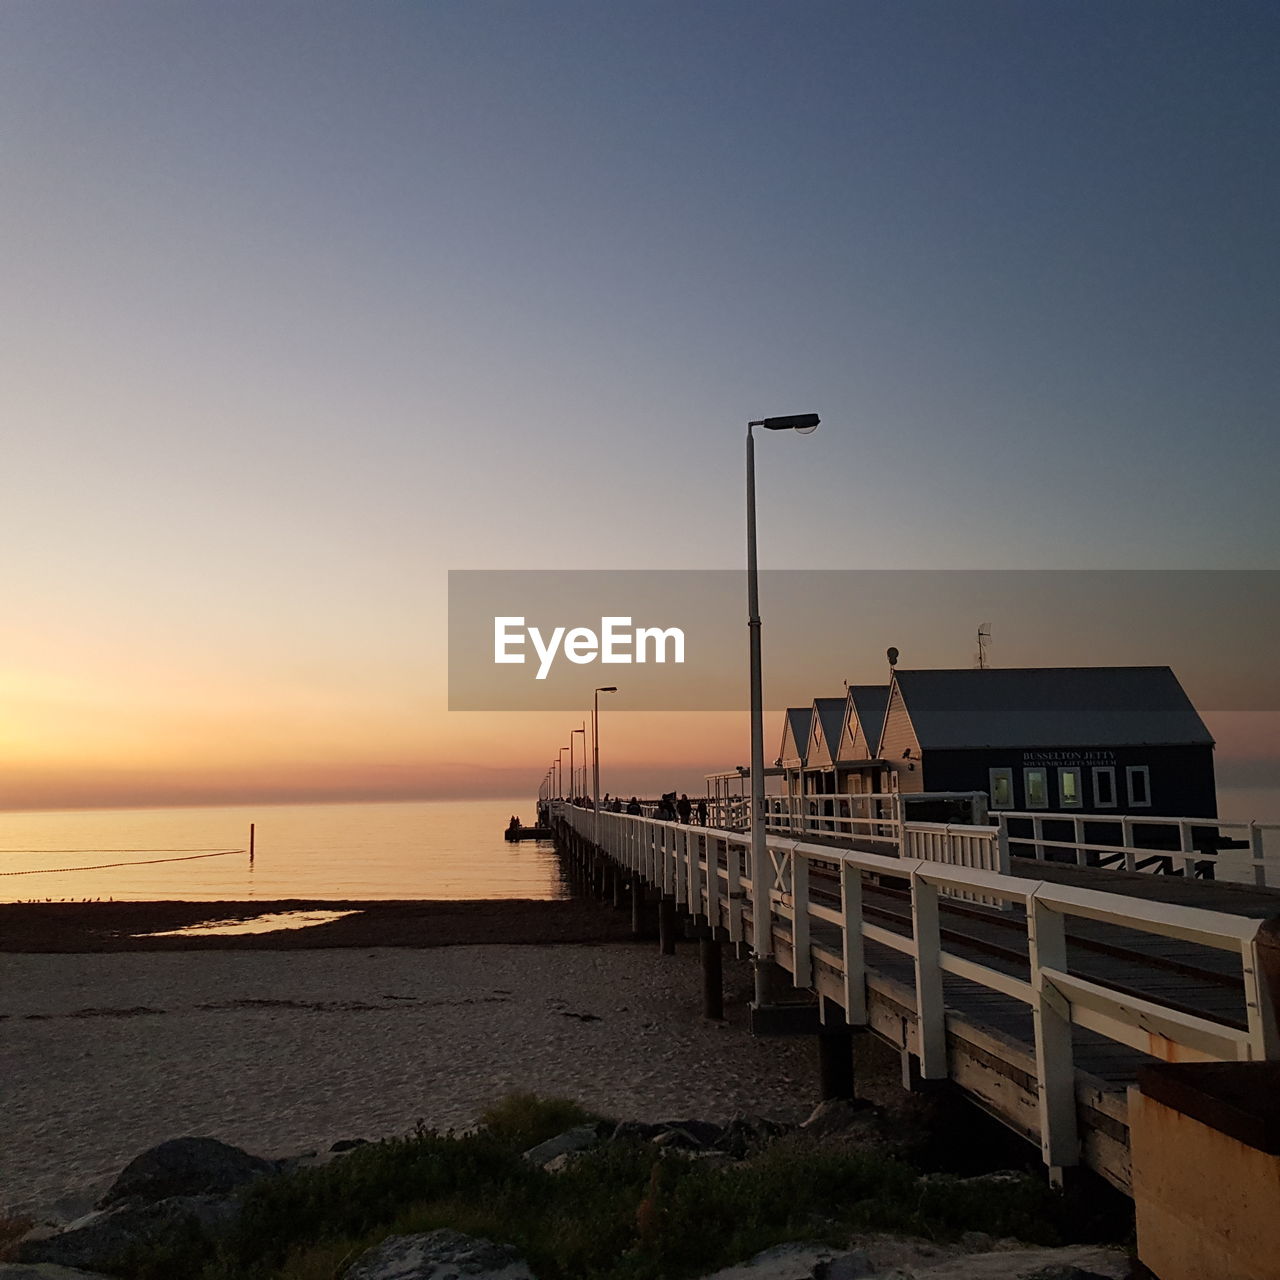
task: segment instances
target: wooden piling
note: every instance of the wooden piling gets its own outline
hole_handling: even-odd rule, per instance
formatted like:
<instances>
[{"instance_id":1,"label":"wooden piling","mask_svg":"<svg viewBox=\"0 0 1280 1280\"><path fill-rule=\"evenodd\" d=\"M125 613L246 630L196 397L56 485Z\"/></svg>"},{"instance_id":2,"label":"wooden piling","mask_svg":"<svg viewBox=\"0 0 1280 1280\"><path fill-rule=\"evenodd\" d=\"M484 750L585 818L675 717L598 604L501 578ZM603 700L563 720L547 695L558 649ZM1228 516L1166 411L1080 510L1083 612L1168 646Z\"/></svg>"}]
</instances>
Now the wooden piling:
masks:
<instances>
[{"instance_id":1,"label":"wooden piling","mask_svg":"<svg viewBox=\"0 0 1280 1280\"><path fill-rule=\"evenodd\" d=\"M668 957L676 954L677 923L675 898L671 895L662 894L658 904L659 946L660 954Z\"/></svg>"},{"instance_id":2,"label":"wooden piling","mask_svg":"<svg viewBox=\"0 0 1280 1280\"><path fill-rule=\"evenodd\" d=\"M841 1009L829 1001L823 1001L824 1020L817 1037L819 1061L819 1083L821 1100L852 1100L855 1096L855 1076L853 1060L852 1032Z\"/></svg>"},{"instance_id":3,"label":"wooden piling","mask_svg":"<svg viewBox=\"0 0 1280 1280\"><path fill-rule=\"evenodd\" d=\"M724 1017L723 986L722 943L715 937L712 929L707 925L699 938L699 954L701 963L704 1018L722 1022Z\"/></svg>"}]
</instances>

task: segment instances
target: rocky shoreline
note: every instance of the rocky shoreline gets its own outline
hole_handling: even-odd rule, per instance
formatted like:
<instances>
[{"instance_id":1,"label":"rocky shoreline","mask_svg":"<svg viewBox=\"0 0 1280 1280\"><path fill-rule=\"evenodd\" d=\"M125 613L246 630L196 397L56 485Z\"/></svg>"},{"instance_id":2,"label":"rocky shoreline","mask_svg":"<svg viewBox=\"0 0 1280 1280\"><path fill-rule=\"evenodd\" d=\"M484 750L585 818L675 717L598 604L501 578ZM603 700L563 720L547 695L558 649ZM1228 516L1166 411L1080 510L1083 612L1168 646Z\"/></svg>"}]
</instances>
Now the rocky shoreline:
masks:
<instances>
[{"instance_id":1,"label":"rocky shoreline","mask_svg":"<svg viewBox=\"0 0 1280 1280\"><path fill-rule=\"evenodd\" d=\"M47 1214L4 1248L0 1280L101 1280L134 1273L128 1260L181 1244L195 1233L214 1246L234 1232L244 1211L244 1191L263 1179L282 1178L348 1158L373 1146L364 1139L340 1140L323 1153L311 1151L283 1160L269 1160L206 1136L167 1140L132 1159L92 1207L67 1221L72 1206ZM953 1243L867 1233L835 1246L809 1240L787 1241L708 1274L705 1280L1124 1280L1132 1274L1130 1256L1120 1248L1086 1245L1043 1248L969 1231ZM720 1167L747 1160L792 1133L820 1143L834 1140L847 1148L884 1142L884 1119L872 1108L845 1103L824 1103L800 1127L739 1115L723 1126L702 1120L578 1124L524 1151L523 1161L555 1178L584 1156L613 1144L648 1144L661 1162L711 1162ZM539 1280L529 1263L511 1246L446 1228L390 1236L363 1251L343 1273L347 1280ZM1026 1177L1016 1172L998 1172L960 1181L996 1196Z\"/></svg>"}]
</instances>

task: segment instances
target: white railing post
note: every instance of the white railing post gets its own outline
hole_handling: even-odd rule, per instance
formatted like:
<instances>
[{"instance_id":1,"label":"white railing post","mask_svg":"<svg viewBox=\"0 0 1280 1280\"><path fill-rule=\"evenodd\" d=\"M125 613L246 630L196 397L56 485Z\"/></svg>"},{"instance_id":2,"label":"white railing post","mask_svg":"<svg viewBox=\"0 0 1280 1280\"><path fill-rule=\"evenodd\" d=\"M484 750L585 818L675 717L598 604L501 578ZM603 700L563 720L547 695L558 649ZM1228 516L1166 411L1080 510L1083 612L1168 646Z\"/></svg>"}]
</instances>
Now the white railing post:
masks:
<instances>
[{"instance_id":1,"label":"white railing post","mask_svg":"<svg viewBox=\"0 0 1280 1280\"><path fill-rule=\"evenodd\" d=\"M1026 916L1039 1099L1041 1150L1052 1181L1061 1184L1061 1170L1078 1164L1079 1154L1075 1092L1075 1076L1070 1005L1043 970L1068 970L1064 916L1044 905L1033 895L1027 906Z\"/></svg>"},{"instance_id":2,"label":"white railing post","mask_svg":"<svg viewBox=\"0 0 1280 1280\"><path fill-rule=\"evenodd\" d=\"M940 960L941 947L937 888L913 873L911 877L911 896L913 928L917 1033L921 1076L925 1079L944 1078L948 1076L942 970Z\"/></svg>"},{"instance_id":3,"label":"white railing post","mask_svg":"<svg viewBox=\"0 0 1280 1280\"><path fill-rule=\"evenodd\" d=\"M687 867L687 899L691 915L703 915L703 907L701 889L699 839L686 827L685 844Z\"/></svg>"},{"instance_id":4,"label":"white railing post","mask_svg":"<svg viewBox=\"0 0 1280 1280\"><path fill-rule=\"evenodd\" d=\"M1277 948L1269 933L1269 922L1263 924L1256 936L1242 947L1242 967L1245 990L1250 1056L1252 1060L1280 1060L1280 1029L1277 1025L1276 997L1280 994L1273 990L1268 972L1260 951L1270 943L1269 949L1274 952Z\"/></svg>"},{"instance_id":5,"label":"white railing post","mask_svg":"<svg viewBox=\"0 0 1280 1280\"><path fill-rule=\"evenodd\" d=\"M1251 856L1253 863L1253 877L1255 885L1259 887L1266 887L1267 881L1263 832L1259 827L1256 821L1250 821L1249 826L1249 839Z\"/></svg>"},{"instance_id":6,"label":"white railing post","mask_svg":"<svg viewBox=\"0 0 1280 1280\"><path fill-rule=\"evenodd\" d=\"M743 911L743 902L741 846L732 840L726 838L725 843L726 864L727 924L730 940L736 944L743 939L742 915Z\"/></svg>"},{"instance_id":7,"label":"white railing post","mask_svg":"<svg viewBox=\"0 0 1280 1280\"><path fill-rule=\"evenodd\" d=\"M999 816L996 839L997 849L997 864L996 869L1000 875L1012 875L1011 858L1011 852L1007 822L1003 814Z\"/></svg>"},{"instance_id":8,"label":"white railing post","mask_svg":"<svg viewBox=\"0 0 1280 1280\"><path fill-rule=\"evenodd\" d=\"M841 899L844 982L844 1004L847 1022L852 1026L866 1026L868 1022L862 907L862 875L857 866L844 862L841 867Z\"/></svg>"},{"instance_id":9,"label":"white railing post","mask_svg":"<svg viewBox=\"0 0 1280 1280\"><path fill-rule=\"evenodd\" d=\"M1190 824L1181 820L1178 825L1180 851L1185 855L1196 853L1192 841L1192 832ZM1180 859L1184 878L1194 878L1195 866L1195 857L1184 856Z\"/></svg>"},{"instance_id":10,"label":"white railing post","mask_svg":"<svg viewBox=\"0 0 1280 1280\"><path fill-rule=\"evenodd\" d=\"M1076 864L1081 867L1087 866L1088 859L1084 831L1084 819L1077 815L1073 820L1073 833L1076 846Z\"/></svg>"},{"instance_id":11,"label":"white railing post","mask_svg":"<svg viewBox=\"0 0 1280 1280\"><path fill-rule=\"evenodd\" d=\"M812 985L812 964L810 946L809 887L809 863L793 845L790 855L791 867L792 932L793 942L793 975L794 985L799 988L807 988Z\"/></svg>"}]
</instances>

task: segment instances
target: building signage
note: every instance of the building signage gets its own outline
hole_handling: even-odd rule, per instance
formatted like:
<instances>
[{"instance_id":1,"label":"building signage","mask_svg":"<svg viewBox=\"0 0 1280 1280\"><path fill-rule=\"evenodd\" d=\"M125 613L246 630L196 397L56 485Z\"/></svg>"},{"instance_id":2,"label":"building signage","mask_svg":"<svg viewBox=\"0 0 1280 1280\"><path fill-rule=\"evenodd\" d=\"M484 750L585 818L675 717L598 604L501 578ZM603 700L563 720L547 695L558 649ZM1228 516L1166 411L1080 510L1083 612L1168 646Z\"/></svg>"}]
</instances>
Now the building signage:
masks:
<instances>
[{"instance_id":1,"label":"building signage","mask_svg":"<svg viewBox=\"0 0 1280 1280\"><path fill-rule=\"evenodd\" d=\"M1081 749L1079 750L1024 751L1022 757L1025 765L1105 765L1114 764L1116 759L1114 750L1104 749Z\"/></svg>"}]
</instances>

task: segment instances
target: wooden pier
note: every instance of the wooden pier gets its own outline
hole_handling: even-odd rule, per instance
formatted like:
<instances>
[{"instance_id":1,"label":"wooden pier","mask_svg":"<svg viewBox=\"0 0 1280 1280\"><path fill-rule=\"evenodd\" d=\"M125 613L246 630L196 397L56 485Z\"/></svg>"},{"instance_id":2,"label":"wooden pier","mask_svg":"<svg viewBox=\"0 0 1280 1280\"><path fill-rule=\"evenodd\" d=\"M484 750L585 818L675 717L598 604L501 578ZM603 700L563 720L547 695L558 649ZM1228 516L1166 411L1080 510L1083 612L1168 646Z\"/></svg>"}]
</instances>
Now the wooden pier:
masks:
<instances>
[{"instance_id":1,"label":"wooden pier","mask_svg":"<svg viewBox=\"0 0 1280 1280\"><path fill-rule=\"evenodd\" d=\"M868 1029L899 1051L908 1088L945 1080L1012 1129L1038 1145L1055 1181L1077 1166L1089 1167L1122 1191L1130 1191L1127 1091L1143 1063L1280 1059L1275 997L1260 962L1259 942L1280 912L1280 892L1265 888L1107 869L1009 856L1007 833L1000 828L866 820L863 829L766 837L767 862L757 880L748 834L574 807L562 802L550 806L551 822L564 848L593 872L600 887L619 904L629 893L636 922L643 903L657 902L662 947L670 948L679 914L692 921L701 940L708 1012L718 997L719 948L725 941L744 949L755 937L755 904L768 904L768 953L751 951L757 966L781 980L776 1003L752 1007L756 1024L818 1033L825 1076L837 1081L847 1072L850 1032Z\"/></svg>"}]
</instances>

